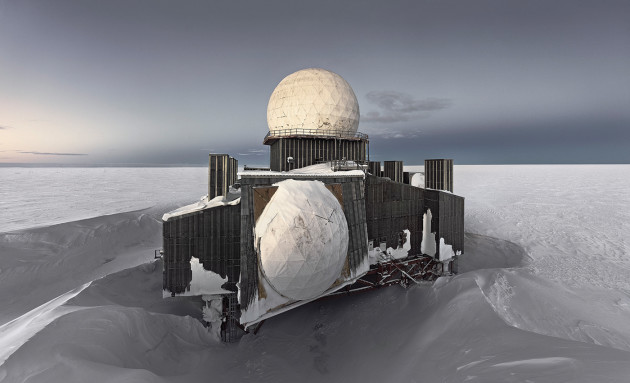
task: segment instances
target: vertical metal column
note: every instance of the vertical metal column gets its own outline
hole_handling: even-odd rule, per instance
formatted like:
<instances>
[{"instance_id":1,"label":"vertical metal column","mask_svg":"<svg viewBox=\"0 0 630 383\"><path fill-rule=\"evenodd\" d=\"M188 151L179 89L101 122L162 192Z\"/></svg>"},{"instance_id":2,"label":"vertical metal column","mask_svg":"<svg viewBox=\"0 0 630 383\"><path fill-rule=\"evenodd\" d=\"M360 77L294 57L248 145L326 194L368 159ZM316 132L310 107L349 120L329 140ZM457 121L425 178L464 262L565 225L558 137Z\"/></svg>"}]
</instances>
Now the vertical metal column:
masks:
<instances>
[{"instance_id":1,"label":"vertical metal column","mask_svg":"<svg viewBox=\"0 0 630 383\"><path fill-rule=\"evenodd\" d=\"M403 183L403 161L384 161L384 177L388 177L393 181Z\"/></svg>"},{"instance_id":2,"label":"vertical metal column","mask_svg":"<svg viewBox=\"0 0 630 383\"><path fill-rule=\"evenodd\" d=\"M453 159L427 159L425 162L425 188L431 189L442 190L453 192Z\"/></svg>"},{"instance_id":3,"label":"vertical metal column","mask_svg":"<svg viewBox=\"0 0 630 383\"><path fill-rule=\"evenodd\" d=\"M238 161L226 154L209 154L208 186L208 198L211 199L219 195L226 196L229 190L229 186L233 184L236 180L238 168Z\"/></svg>"},{"instance_id":4,"label":"vertical metal column","mask_svg":"<svg viewBox=\"0 0 630 383\"><path fill-rule=\"evenodd\" d=\"M368 169L369 173L375 176L380 177L381 175L381 165L380 161L369 161L368 164Z\"/></svg>"}]
</instances>

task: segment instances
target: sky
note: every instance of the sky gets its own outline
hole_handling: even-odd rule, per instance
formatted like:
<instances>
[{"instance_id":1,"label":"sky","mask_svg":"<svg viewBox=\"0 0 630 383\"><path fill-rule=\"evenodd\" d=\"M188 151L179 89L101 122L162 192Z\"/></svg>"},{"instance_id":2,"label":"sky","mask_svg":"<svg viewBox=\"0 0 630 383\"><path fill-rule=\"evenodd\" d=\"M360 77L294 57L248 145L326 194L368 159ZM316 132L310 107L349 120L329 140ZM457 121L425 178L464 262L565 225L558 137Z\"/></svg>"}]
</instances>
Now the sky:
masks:
<instances>
[{"instance_id":1,"label":"sky","mask_svg":"<svg viewBox=\"0 0 630 383\"><path fill-rule=\"evenodd\" d=\"M371 160L403 159L407 164L422 164L425 158L453 158L456 164L570 163L630 163L630 2L609 0L507 0L319 1L301 2L285 0L256 1L68 0L0 0L0 164L47 164L121 166L207 165L208 152L232 153L242 165L268 165L268 148L261 143L267 131L266 108L271 92L284 77L302 68L319 67L336 72L350 82L362 110L359 131L369 134Z\"/></svg>"}]
</instances>

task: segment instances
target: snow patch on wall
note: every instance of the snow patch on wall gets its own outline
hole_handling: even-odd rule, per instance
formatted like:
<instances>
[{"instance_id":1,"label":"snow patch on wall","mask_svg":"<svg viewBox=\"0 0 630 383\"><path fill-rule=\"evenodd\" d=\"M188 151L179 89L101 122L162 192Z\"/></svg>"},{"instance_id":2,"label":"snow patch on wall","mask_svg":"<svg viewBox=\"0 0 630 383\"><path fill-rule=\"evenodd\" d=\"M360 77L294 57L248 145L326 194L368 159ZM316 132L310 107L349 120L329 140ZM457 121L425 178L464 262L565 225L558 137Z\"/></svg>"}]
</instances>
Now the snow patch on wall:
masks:
<instances>
[{"instance_id":1,"label":"snow patch on wall","mask_svg":"<svg viewBox=\"0 0 630 383\"><path fill-rule=\"evenodd\" d=\"M197 258L192 257L190 262L192 273L192 279L188 289L183 293L174 294L177 296L194 296L220 294L228 294L232 292L221 288L222 285L228 282L228 277L222 279L220 275L209 270L205 270ZM173 295L167 290L163 290L163 297L169 297Z\"/></svg>"},{"instance_id":2,"label":"snow patch on wall","mask_svg":"<svg viewBox=\"0 0 630 383\"><path fill-rule=\"evenodd\" d=\"M285 175L289 175L294 178L307 177L311 177L315 175L319 177L360 177L365 178L365 174L363 170L356 169L354 170L334 170L330 162L325 163L316 164L284 172L263 170L248 170L237 173L239 176L246 177L265 177ZM356 166L360 168L360 165L356 164L352 161L347 161L346 165L350 167Z\"/></svg>"},{"instance_id":3,"label":"snow patch on wall","mask_svg":"<svg viewBox=\"0 0 630 383\"><path fill-rule=\"evenodd\" d=\"M371 250L368 253L369 264L375 264L381 262L386 262L392 259L403 259L407 257L408 253L411 248L411 239L410 230L406 229L402 231L405 233L405 240L402 245L394 249L391 246L384 250L380 248L381 245L375 247Z\"/></svg>"},{"instance_id":4,"label":"snow patch on wall","mask_svg":"<svg viewBox=\"0 0 630 383\"><path fill-rule=\"evenodd\" d=\"M421 252L430 256L435 257L436 251L436 242L435 233L431 232L431 224L432 216L431 211L429 208L423 216L423 236L421 244Z\"/></svg>"},{"instance_id":5,"label":"snow patch on wall","mask_svg":"<svg viewBox=\"0 0 630 383\"><path fill-rule=\"evenodd\" d=\"M210 323L210 331L216 339L220 339L220 335L222 319L223 306L222 302L223 296L221 295L203 295L202 298L205 304L202 310L203 320Z\"/></svg>"},{"instance_id":6,"label":"snow patch on wall","mask_svg":"<svg viewBox=\"0 0 630 383\"><path fill-rule=\"evenodd\" d=\"M218 196L208 201L208 195L201 197L198 202L188 205L179 208L163 215L162 220L165 222L171 218L219 206L236 205L240 204L240 189L234 189L230 187L230 191L227 196Z\"/></svg>"},{"instance_id":7,"label":"snow patch on wall","mask_svg":"<svg viewBox=\"0 0 630 383\"><path fill-rule=\"evenodd\" d=\"M402 245L394 249L390 247L387 250L387 254L395 259L399 259L406 258L411 247L411 237L409 229L402 230L405 234L405 240Z\"/></svg>"},{"instance_id":8,"label":"snow patch on wall","mask_svg":"<svg viewBox=\"0 0 630 383\"><path fill-rule=\"evenodd\" d=\"M453 251L452 245L450 245L446 244L444 238L440 238L440 261L445 261L450 259L457 255L461 255L461 251L456 251L458 252Z\"/></svg>"}]
</instances>

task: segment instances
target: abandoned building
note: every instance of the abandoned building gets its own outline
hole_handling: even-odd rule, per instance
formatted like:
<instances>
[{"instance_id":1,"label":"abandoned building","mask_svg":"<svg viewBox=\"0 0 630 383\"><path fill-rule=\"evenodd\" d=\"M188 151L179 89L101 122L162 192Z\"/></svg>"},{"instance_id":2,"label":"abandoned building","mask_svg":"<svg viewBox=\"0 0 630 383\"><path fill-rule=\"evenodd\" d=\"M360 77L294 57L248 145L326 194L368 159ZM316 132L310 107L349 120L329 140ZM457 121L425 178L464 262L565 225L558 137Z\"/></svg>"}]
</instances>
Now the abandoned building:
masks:
<instances>
[{"instance_id":1,"label":"abandoned building","mask_svg":"<svg viewBox=\"0 0 630 383\"><path fill-rule=\"evenodd\" d=\"M402 161L370 162L368 134L359 133L359 106L352 88L341 76L323 69L305 69L291 74L281 81L271 95L267 115L269 130L262 142L270 148L269 168L245 168L239 172L237 160L227 154L209 154L208 195L200 201L165 214L163 218L163 288L165 298L181 296L199 296L203 302L204 318L226 342L237 341L244 331L268 318L325 296L350 293L395 284L408 285L456 273L458 258L464 252L464 198L453 194L453 161L449 159L425 160L424 185L413 184L414 175L404 171Z\"/></svg>"}]
</instances>

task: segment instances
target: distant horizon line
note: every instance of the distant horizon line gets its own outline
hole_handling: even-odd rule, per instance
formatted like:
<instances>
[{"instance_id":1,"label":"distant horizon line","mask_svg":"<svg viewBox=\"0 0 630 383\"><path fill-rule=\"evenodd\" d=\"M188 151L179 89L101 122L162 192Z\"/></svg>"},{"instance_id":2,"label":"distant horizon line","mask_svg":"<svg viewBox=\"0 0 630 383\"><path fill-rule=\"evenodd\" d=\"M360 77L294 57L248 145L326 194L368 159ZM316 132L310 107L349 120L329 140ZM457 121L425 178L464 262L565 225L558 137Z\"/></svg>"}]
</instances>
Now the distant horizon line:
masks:
<instances>
[{"instance_id":1,"label":"distant horizon line","mask_svg":"<svg viewBox=\"0 0 630 383\"><path fill-rule=\"evenodd\" d=\"M209 164L158 164L136 163L108 164L75 164L53 163L0 163L0 168L167 168L200 167L205 168ZM522 165L526 166L533 165L556 165L560 166L571 165L630 165L630 163L454 163L454 166L506 166L510 165L517 166ZM252 167L269 167L269 164L243 164ZM424 166L424 163L416 164L407 164L403 162L403 166ZM238 166L242 167L243 165Z\"/></svg>"}]
</instances>

